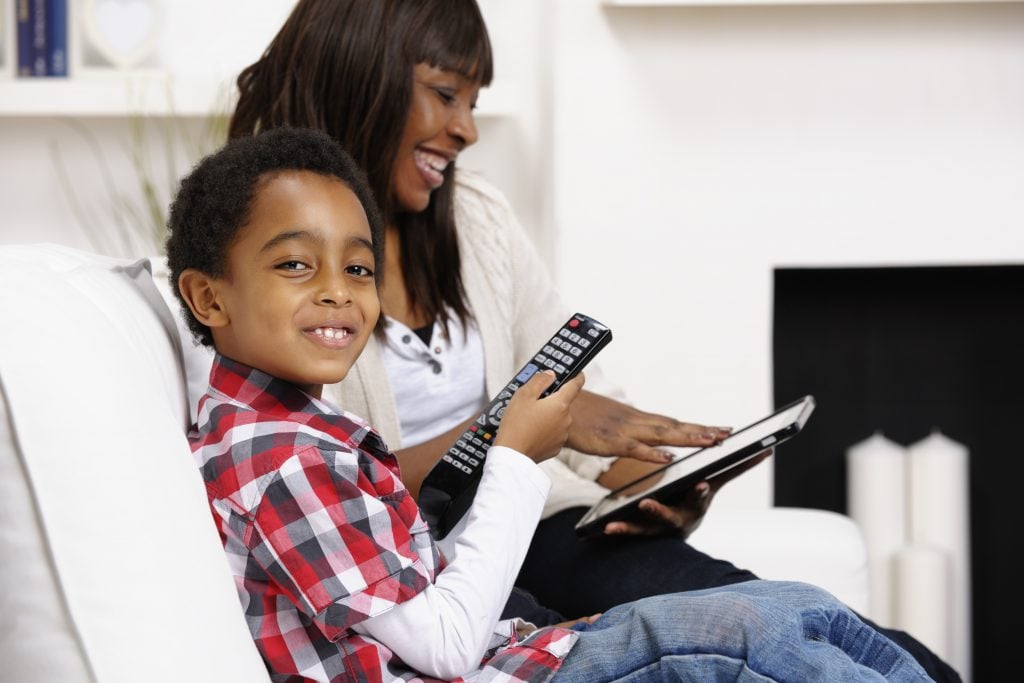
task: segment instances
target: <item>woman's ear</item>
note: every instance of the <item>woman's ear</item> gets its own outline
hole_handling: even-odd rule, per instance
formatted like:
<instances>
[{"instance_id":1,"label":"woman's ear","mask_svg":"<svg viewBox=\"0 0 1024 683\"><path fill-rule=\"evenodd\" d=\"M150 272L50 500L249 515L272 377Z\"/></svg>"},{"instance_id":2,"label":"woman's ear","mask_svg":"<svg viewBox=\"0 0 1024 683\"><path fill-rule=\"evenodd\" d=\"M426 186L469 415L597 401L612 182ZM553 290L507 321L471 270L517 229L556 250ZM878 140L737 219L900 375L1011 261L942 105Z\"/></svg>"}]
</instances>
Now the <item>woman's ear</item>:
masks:
<instances>
[{"instance_id":1,"label":"woman's ear","mask_svg":"<svg viewBox=\"0 0 1024 683\"><path fill-rule=\"evenodd\" d=\"M203 272L191 268L183 271L178 278L178 287L182 297L197 320L204 325L212 329L226 326L230 321L228 314L218 295L215 279Z\"/></svg>"}]
</instances>

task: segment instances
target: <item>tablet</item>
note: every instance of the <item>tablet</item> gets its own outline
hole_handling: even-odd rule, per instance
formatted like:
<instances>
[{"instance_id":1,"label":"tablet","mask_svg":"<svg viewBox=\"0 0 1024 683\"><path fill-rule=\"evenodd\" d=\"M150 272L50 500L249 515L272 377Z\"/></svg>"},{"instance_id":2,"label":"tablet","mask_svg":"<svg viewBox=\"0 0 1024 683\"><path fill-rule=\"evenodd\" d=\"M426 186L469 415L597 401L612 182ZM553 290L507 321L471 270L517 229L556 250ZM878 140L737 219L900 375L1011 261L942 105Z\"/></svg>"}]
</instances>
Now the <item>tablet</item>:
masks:
<instances>
[{"instance_id":1,"label":"tablet","mask_svg":"<svg viewBox=\"0 0 1024 683\"><path fill-rule=\"evenodd\" d=\"M672 504L682 499L688 489L750 459L768 448L774 447L797 434L806 422L815 406L814 396L808 395L777 410L772 414L733 433L717 445L699 449L677 458L659 469L609 493L589 510L575 526L576 533L581 537L601 535L606 524L612 521L639 519L645 518L645 514L639 510L639 501L644 498L652 498L667 504ZM636 485L656 481L641 492L633 494L626 493Z\"/></svg>"}]
</instances>

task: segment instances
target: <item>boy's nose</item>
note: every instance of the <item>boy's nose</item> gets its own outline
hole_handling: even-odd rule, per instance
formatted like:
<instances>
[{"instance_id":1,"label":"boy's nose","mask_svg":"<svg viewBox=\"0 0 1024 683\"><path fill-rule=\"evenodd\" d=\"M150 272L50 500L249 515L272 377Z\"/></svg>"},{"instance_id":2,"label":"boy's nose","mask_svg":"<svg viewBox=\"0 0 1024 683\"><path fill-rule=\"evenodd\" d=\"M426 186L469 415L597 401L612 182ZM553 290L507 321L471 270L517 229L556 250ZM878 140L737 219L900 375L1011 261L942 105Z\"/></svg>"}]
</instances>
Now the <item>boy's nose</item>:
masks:
<instances>
[{"instance_id":1,"label":"boy's nose","mask_svg":"<svg viewBox=\"0 0 1024 683\"><path fill-rule=\"evenodd\" d=\"M318 302L324 305L339 306L351 301L350 291L343 277L325 277L321 287L318 291L317 296Z\"/></svg>"}]
</instances>

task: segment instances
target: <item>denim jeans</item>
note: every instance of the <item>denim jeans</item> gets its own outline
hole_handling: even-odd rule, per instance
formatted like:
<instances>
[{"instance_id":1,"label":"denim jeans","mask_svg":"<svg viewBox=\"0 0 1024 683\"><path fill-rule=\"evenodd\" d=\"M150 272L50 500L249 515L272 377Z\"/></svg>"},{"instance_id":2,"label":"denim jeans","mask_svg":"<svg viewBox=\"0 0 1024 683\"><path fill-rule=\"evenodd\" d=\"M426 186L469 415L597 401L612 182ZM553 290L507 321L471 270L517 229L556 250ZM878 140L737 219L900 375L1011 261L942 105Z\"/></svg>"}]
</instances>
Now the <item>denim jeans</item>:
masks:
<instances>
[{"instance_id":1,"label":"denim jeans","mask_svg":"<svg viewBox=\"0 0 1024 683\"><path fill-rule=\"evenodd\" d=\"M518 588L537 598L531 610L525 599L511 605L506 617L525 616L540 626L564 621L560 616L577 617L607 611L613 606L651 596L718 587L758 579L756 575L729 562L710 557L680 539L667 536L618 536L581 541L574 532L574 524L586 512L586 508L572 508L540 521L517 583ZM862 620L912 654L933 679L941 683L961 683L962 679L948 664L909 634L895 629L884 628L861 616Z\"/></svg>"},{"instance_id":2,"label":"denim jeans","mask_svg":"<svg viewBox=\"0 0 1024 683\"><path fill-rule=\"evenodd\" d=\"M578 683L676 681L796 682L801 681L931 681L912 655L870 627L828 593L808 584L757 580L713 589L646 598L611 609L593 624L579 624L580 637L551 683Z\"/></svg>"}]
</instances>

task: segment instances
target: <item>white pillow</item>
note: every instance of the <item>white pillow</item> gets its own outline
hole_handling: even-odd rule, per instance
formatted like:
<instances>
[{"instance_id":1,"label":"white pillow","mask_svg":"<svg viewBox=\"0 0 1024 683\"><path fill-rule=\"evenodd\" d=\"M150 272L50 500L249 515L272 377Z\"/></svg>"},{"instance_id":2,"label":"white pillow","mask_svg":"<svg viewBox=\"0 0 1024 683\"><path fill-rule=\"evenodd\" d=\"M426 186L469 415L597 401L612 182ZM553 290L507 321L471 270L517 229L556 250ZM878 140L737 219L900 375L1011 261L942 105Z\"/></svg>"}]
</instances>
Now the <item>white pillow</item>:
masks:
<instances>
[{"instance_id":1,"label":"white pillow","mask_svg":"<svg viewBox=\"0 0 1024 683\"><path fill-rule=\"evenodd\" d=\"M3 506L3 525L13 524L24 533L0 535L2 596L19 596L0 610L0 662L14 681L178 682L183 681L269 681L268 676L247 629L206 500L205 492L185 437L188 410L178 335L173 318L153 285L146 261L135 264L52 245L0 246L0 378L10 417L10 436L0 439L0 475L23 478L21 503ZM20 619L35 619L41 627L30 634L16 625ZM31 553L31 536L39 531L44 535ZM25 638L35 638L44 648L25 647ZM7 481L1 495L18 487ZM38 665L48 655L51 666Z\"/></svg>"}]
</instances>

